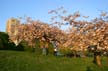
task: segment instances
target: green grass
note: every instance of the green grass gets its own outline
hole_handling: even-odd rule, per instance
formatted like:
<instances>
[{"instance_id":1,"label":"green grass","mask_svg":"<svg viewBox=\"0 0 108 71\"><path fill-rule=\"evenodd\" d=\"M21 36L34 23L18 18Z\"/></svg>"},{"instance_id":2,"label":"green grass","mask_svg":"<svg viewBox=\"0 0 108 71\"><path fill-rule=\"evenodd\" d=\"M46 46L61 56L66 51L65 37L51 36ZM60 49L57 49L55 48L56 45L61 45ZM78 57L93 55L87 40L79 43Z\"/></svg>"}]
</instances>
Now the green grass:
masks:
<instances>
[{"instance_id":1,"label":"green grass","mask_svg":"<svg viewBox=\"0 0 108 71\"><path fill-rule=\"evenodd\" d=\"M6 51L2 50L2 52L0 49L0 71L108 71L108 68L106 62L106 58L102 58L103 67L101 68L100 68L94 64L92 62L93 58L73 58L59 57L55 57L51 55L45 56L30 52L22 51L23 52L19 51Z\"/></svg>"}]
</instances>

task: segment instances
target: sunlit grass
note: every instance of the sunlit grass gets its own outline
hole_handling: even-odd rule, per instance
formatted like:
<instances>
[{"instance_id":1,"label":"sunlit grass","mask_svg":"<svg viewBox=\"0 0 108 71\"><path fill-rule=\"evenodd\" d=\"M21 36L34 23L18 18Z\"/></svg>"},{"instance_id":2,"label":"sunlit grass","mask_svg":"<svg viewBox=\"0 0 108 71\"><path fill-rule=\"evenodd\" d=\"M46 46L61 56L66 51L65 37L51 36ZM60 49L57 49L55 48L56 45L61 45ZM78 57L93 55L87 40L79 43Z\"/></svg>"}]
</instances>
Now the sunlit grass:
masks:
<instances>
[{"instance_id":1,"label":"sunlit grass","mask_svg":"<svg viewBox=\"0 0 108 71\"><path fill-rule=\"evenodd\" d=\"M26 52L22 51L23 52L19 51L0 51L0 71L106 71L108 70L106 62L106 58L102 58L103 63L103 67L101 68L100 68L94 64L92 62L93 58L75 58L59 57L55 57L52 55L45 56L37 54L37 53L28 52L24 51Z\"/></svg>"}]
</instances>

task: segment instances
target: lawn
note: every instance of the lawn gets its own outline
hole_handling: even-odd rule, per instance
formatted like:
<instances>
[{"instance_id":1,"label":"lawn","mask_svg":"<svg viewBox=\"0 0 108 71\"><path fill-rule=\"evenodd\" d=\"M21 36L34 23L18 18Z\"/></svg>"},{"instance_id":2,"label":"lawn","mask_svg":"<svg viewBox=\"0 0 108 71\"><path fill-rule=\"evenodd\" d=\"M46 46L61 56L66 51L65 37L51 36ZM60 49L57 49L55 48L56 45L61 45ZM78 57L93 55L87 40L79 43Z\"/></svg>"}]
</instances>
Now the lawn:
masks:
<instances>
[{"instance_id":1,"label":"lawn","mask_svg":"<svg viewBox=\"0 0 108 71\"><path fill-rule=\"evenodd\" d=\"M104 67L100 68L94 64L92 62L93 58L88 57L86 58L74 58L60 57L56 57L52 55L42 56L44 55L38 55L40 54L24 51L18 51L0 50L0 71L108 71L108 68L106 63L106 59L104 56L102 59L103 66Z\"/></svg>"}]
</instances>

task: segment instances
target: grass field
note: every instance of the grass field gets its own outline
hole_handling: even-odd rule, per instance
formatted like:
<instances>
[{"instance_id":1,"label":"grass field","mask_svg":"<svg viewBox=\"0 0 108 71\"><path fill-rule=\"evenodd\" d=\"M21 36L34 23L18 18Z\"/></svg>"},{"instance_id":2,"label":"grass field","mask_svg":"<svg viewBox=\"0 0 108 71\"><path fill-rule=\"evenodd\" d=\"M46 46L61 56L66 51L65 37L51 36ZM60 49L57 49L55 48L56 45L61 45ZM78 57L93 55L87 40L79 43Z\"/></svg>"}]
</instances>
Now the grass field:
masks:
<instances>
[{"instance_id":1,"label":"grass field","mask_svg":"<svg viewBox=\"0 0 108 71\"><path fill-rule=\"evenodd\" d=\"M19 51L12 51L0 50L0 71L108 71L108 68L106 63L106 59L105 57L103 58L102 59L103 66L104 67L100 68L94 64L92 62L93 58L75 58L59 57L55 57L52 55L45 56L30 52L22 51L23 52Z\"/></svg>"}]
</instances>

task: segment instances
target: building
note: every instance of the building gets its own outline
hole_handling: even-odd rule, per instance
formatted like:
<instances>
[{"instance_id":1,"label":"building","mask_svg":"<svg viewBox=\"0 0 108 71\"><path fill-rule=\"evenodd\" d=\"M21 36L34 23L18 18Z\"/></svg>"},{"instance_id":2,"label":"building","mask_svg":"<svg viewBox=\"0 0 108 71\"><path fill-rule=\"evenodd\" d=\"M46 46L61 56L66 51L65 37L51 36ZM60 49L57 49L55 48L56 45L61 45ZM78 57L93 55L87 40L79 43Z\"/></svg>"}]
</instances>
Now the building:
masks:
<instances>
[{"instance_id":1,"label":"building","mask_svg":"<svg viewBox=\"0 0 108 71\"><path fill-rule=\"evenodd\" d=\"M16 37L18 33L18 26L20 22L20 21L14 18L10 18L7 22L6 27L6 32L9 36L10 40L14 42L16 45L17 40Z\"/></svg>"},{"instance_id":2,"label":"building","mask_svg":"<svg viewBox=\"0 0 108 71\"><path fill-rule=\"evenodd\" d=\"M18 25L20 22L20 21L14 18L12 18L8 20L6 26L6 33L8 33L8 35L16 35L17 33Z\"/></svg>"}]
</instances>

